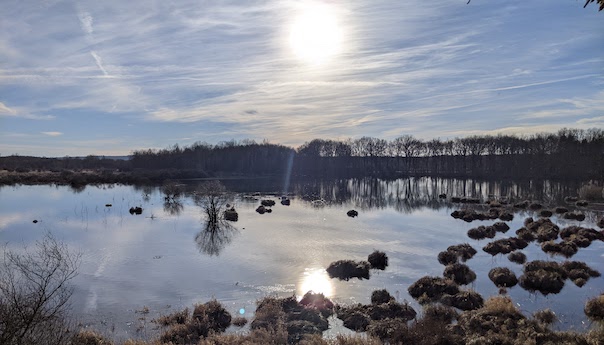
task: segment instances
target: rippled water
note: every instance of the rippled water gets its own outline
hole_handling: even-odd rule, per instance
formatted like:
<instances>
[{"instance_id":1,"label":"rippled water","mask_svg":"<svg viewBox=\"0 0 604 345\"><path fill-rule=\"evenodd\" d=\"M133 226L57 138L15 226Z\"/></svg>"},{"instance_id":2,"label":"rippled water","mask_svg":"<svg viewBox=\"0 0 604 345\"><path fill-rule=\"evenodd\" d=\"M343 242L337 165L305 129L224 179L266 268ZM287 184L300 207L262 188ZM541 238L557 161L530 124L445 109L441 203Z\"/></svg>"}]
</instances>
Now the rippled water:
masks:
<instances>
[{"instance_id":1,"label":"rippled water","mask_svg":"<svg viewBox=\"0 0 604 345\"><path fill-rule=\"evenodd\" d=\"M323 292L338 303L368 303L373 289L387 288L400 301L407 300L420 309L407 293L408 286L424 275L441 275L444 268L436 259L437 253L454 244L470 242L479 252L468 264L479 276L471 286L485 296L497 294L498 290L487 277L488 270L497 266L506 266L521 274L521 266L509 262L505 256L492 257L480 249L491 240L475 241L466 237L468 228L494 223L490 221L467 223L449 216L458 207L438 198L439 193L482 197L497 196L541 200L552 205L562 202L564 195L576 194L577 186L551 183L482 182L422 178L386 181L372 179L292 182L290 190L293 195L291 206L275 205L272 213L261 215L254 211L260 202L245 194L237 194L233 201L239 213L239 221L217 233L206 233L202 209L189 198L182 198L182 207L166 206L159 188L137 188L129 186L90 186L76 191L66 186L33 186L1 187L0 192L0 240L15 249L31 244L48 232L82 253L82 260L75 286L72 309L79 320L118 337L150 335L154 326L148 322L156 316L214 298L222 302L231 313L252 318L256 300L268 295L288 296L294 294L300 296L308 290ZM525 313L543 308L552 308L562 321L555 327L583 329L588 325L583 313L585 300L604 292L604 281L601 277L590 280L582 289L568 282L560 294L547 297L530 294L517 286L510 290L510 295ZM373 272L370 280L341 281L329 278L324 270L331 262L342 259L364 260L375 249L388 253L390 265L385 271ZM231 191L246 193L256 191L282 193L282 182L269 180L223 180ZM596 241L573 257L603 272L604 242ZM587 220L580 223L551 218L560 225L577 224L592 227L602 211L595 209L588 213ZM530 260L551 258L534 243L524 250ZM515 214L508 235L498 234L496 238L511 236L531 212ZM143 206L143 215L131 215L128 211L131 206ZM345 212L353 208L359 210L359 218L348 218ZM151 312L141 320L136 312L146 306ZM323 199L322 208L310 201Z\"/></svg>"}]
</instances>

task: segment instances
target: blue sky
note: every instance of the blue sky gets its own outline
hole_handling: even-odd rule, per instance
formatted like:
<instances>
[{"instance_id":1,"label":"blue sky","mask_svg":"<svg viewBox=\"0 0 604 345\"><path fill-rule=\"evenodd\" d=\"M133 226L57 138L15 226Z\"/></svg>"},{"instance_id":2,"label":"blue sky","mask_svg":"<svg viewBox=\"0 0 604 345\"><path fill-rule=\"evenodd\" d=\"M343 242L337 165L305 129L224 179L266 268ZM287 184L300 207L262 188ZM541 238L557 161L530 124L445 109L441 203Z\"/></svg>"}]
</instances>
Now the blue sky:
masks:
<instances>
[{"instance_id":1,"label":"blue sky","mask_svg":"<svg viewBox=\"0 0 604 345\"><path fill-rule=\"evenodd\" d=\"M407 133L423 139L499 133L535 133L567 127L579 128L604 127L604 14L593 4L583 9L583 0L487 0L395 1L370 0L278 1L111 1L4 0L0 6L0 154L51 156L98 154L103 155L122 155L141 148L163 148L174 144L189 145L196 141L215 143L224 140L249 138L296 146L314 138L340 139L370 136L391 139ZM296 32L311 43L302 43Z\"/></svg>"}]
</instances>

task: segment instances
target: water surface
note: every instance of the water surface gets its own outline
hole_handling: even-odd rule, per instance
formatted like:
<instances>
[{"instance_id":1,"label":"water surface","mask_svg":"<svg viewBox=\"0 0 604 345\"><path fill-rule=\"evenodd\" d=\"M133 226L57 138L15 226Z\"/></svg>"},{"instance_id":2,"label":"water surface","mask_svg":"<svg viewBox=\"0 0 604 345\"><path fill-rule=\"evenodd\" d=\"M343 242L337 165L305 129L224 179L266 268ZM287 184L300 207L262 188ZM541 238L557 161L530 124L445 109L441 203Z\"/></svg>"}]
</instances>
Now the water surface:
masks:
<instances>
[{"instance_id":1,"label":"water surface","mask_svg":"<svg viewBox=\"0 0 604 345\"><path fill-rule=\"evenodd\" d=\"M442 275L444 267L437 262L436 255L450 245L469 242L479 253L467 263L479 277L470 287L487 296L497 294L498 290L487 277L488 270L497 266L506 266L521 274L521 266L508 261L505 256L492 257L480 249L491 240L473 241L465 234L471 227L490 224L494 221L468 223L451 218L449 213L460 207L438 198L439 193L487 198L494 197L541 200L552 205L561 203L564 196L575 194L578 186L548 182L485 182L423 178L388 181L373 179L293 182L288 191L292 194L290 206L281 205L276 197L266 193L284 193L282 181L266 180L235 180L223 181L230 190L237 192L232 201L239 213L239 220L215 233L206 232L203 210L188 197L182 197L180 205L166 204L159 188L114 185L92 186L76 190L63 186L13 186L0 188L0 240L13 249L30 246L48 232L82 254L79 274L74 282L73 311L82 322L119 337L142 336L153 334L151 318L216 297L232 313L252 318L256 301L266 296L300 296L308 290L323 292L338 303L368 303L372 290L386 288L400 301L408 300L417 310L421 309L406 292L410 284L425 275ZM528 293L517 286L508 291L523 312L528 314L543 308L552 308L562 321L554 327L584 329L588 324L582 310L586 300L604 291L604 280L600 277L591 280L581 289L568 282L560 294L547 297ZM342 259L364 260L374 249L388 253L390 266L384 271L372 271L371 279L343 281L329 278L324 270L331 262ZM572 257L602 271L604 243L597 241ZM552 217L561 227L572 224L592 227L602 212L596 209L589 212L585 222L567 221ZM523 219L534 214L526 211L515 215L507 234L498 234L496 239L513 235L513 231L521 227ZM271 214L260 215L254 211L263 197L278 201ZM532 242L524 251L530 260L553 259ZM131 215L128 211L131 206L143 206L143 215ZM359 209L359 218L347 217L346 210ZM150 313L141 320L139 310L149 307ZM249 196L257 190L262 196Z\"/></svg>"}]
</instances>

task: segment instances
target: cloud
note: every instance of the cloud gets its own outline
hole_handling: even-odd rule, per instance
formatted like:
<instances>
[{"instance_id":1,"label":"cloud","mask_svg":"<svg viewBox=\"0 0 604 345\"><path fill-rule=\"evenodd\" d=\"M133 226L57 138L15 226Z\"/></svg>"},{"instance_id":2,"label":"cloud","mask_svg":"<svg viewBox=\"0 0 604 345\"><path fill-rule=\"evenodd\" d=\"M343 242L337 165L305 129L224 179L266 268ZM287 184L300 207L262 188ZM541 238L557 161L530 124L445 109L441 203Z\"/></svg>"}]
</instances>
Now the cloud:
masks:
<instances>
[{"instance_id":1,"label":"cloud","mask_svg":"<svg viewBox=\"0 0 604 345\"><path fill-rule=\"evenodd\" d=\"M93 19L89 12L81 11L78 15L82 29L86 34L90 35L94 32L92 24L93 24Z\"/></svg>"},{"instance_id":2,"label":"cloud","mask_svg":"<svg viewBox=\"0 0 604 345\"><path fill-rule=\"evenodd\" d=\"M16 110L10 108L5 105L4 103L0 102L0 114L3 115L13 116L17 116L17 114Z\"/></svg>"},{"instance_id":3,"label":"cloud","mask_svg":"<svg viewBox=\"0 0 604 345\"><path fill-rule=\"evenodd\" d=\"M53 137L60 136L64 135L63 134L62 132L52 131L44 131L46 132L41 132L42 134Z\"/></svg>"},{"instance_id":4,"label":"cloud","mask_svg":"<svg viewBox=\"0 0 604 345\"><path fill-rule=\"evenodd\" d=\"M94 59L97 65L102 72L105 76L108 76L109 74L102 64L102 60L100 56L94 51L90 51L90 53Z\"/></svg>"},{"instance_id":5,"label":"cloud","mask_svg":"<svg viewBox=\"0 0 604 345\"><path fill-rule=\"evenodd\" d=\"M503 129L582 125L602 115L601 75L604 47L598 44L600 20L581 8L568 12L568 5L552 4L546 0L518 1L495 6L449 1L428 5L419 0L396 2L387 0L329 1L340 18L344 39L342 53L324 65L310 66L295 58L288 43L291 22L306 2L267 1L259 3L236 1L201 4L197 1L159 2L109 0L72 6L56 1L40 9L32 2L24 2L24 8L8 4L0 15L0 22L12 30L0 30L0 56L4 58L0 75L0 116L12 118L9 132L27 132L21 119L55 118L67 133L77 114L89 114L90 123L103 123L106 128L122 128L124 123L132 124L133 142L164 148L178 137L208 140L255 138L296 145L315 137L342 138L367 135L390 138L407 133L426 138ZM94 124L77 131L89 137L96 135ZM551 23L566 22L565 30L552 30ZM541 9L546 4L550 10L546 21Z\"/></svg>"},{"instance_id":6,"label":"cloud","mask_svg":"<svg viewBox=\"0 0 604 345\"><path fill-rule=\"evenodd\" d=\"M4 103L0 102L0 116L26 119L35 120L47 120L54 119L54 116L48 115L37 115L28 113L18 108L11 108L5 105Z\"/></svg>"}]
</instances>

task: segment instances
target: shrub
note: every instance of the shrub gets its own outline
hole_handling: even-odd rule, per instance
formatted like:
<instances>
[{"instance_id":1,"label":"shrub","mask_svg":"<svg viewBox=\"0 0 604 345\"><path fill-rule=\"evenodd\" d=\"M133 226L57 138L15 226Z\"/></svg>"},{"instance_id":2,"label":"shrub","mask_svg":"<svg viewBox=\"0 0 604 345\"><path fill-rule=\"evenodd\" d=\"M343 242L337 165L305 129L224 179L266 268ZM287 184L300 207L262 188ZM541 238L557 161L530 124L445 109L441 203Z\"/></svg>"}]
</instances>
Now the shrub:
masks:
<instances>
[{"instance_id":1,"label":"shrub","mask_svg":"<svg viewBox=\"0 0 604 345\"><path fill-rule=\"evenodd\" d=\"M579 190L578 192L580 199L591 200L596 200L604 198L604 190L602 186L600 186L593 184L586 184L588 185L583 185Z\"/></svg>"}]
</instances>

